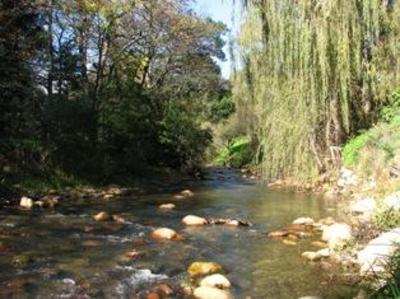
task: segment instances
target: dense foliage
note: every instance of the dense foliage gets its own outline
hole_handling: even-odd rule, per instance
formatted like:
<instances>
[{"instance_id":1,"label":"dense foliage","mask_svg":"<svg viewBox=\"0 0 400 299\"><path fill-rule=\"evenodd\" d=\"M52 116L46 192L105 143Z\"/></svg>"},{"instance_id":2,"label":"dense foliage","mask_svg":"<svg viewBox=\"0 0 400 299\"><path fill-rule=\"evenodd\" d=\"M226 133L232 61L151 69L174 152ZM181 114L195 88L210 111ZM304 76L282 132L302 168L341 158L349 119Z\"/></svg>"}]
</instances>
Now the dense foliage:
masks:
<instances>
[{"instance_id":1,"label":"dense foliage","mask_svg":"<svg viewBox=\"0 0 400 299\"><path fill-rule=\"evenodd\" d=\"M69 1L59 0L37 1L16 0L0 0L0 143L0 181L7 184L22 174L33 175L57 171L62 173L82 175L104 180L113 175L136 172L144 165L179 168L193 166L202 158L205 148L211 141L210 130L203 125L207 121L217 122L233 111L228 99L229 87L221 78L216 59L224 59L222 38L226 31L225 25L199 17L190 9L190 1L180 0L113 1L109 0L95 1L89 0Z\"/></svg>"},{"instance_id":2,"label":"dense foliage","mask_svg":"<svg viewBox=\"0 0 400 299\"><path fill-rule=\"evenodd\" d=\"M239 41L242 67L235 78L234 93L237 101L241 101L252 107L249 113L257 116L252 118L260 140L264 169L267 177L280 177L285 176L310 177L329 170L336 164L339 148L348 138L357 134L360 130L369 128L379 117L382 106L388 103L391 94L400 81L400 49L399 45L400 31L400 6L397 1L355 0L345 1L337 0L333 1L253 0L247 2L248 10Z\"/></svg>"}]
</instances>

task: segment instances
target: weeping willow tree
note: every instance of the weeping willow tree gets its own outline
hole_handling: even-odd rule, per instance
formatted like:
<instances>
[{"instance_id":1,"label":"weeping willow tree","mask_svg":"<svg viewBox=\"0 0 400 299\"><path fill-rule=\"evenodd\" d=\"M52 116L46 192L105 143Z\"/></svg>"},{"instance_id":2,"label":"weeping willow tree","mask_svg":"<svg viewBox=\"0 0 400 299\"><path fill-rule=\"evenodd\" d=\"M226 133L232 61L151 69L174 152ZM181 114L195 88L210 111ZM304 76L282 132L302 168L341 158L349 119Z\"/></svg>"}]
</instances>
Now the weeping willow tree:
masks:
<instances>
[{"instance_id":1,"label":"weeping willow tree","mask_svg":"<svg viewBox=\"0 0 400 299\"><path fill-rule=\"evenodd\" d=\"M255 0L247 2L248 9L239 39L242 66L235 79L234 94L242 106L252 107L255 113L265 174L268 178L293 176L301 178L312 177L332 168L334 156L331 150L336 150L348 137L373 124L380 108L388 99L394 88L400 84L400 5L394 0Z\"/></svg>"}]
</instances>

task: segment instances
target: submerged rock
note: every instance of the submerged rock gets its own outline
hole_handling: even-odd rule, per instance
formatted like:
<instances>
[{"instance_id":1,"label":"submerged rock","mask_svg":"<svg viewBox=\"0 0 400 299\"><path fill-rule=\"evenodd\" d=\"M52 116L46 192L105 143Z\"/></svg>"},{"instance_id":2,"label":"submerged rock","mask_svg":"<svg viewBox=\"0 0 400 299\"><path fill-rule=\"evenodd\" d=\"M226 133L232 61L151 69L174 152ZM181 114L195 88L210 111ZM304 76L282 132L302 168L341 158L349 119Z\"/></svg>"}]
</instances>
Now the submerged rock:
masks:
<instances>
[{"instance_id":1,"label":"submerged rock","mask_svg":"<svg viewBox=\"0 0 400 299\"><path fill-rule=\"evenodd\" d=\"M317 261L321 259L322 257L316 252L311 251L307 251L302 253L302 257L305 258L310 261Z\"/></svg>"},{"instance_id":2,"label":"submerged rock","mask_svg":"<svg viewBox=\"0 0 400 299\"><path fill-rule=\"evenodd\" d=\"M292 224L295 225L312 225L314 224L314 220L312 218L308 217L301 217L294 220Z\"/></svg>"},{"instance_id":3,"label":"submerged rock","mask_svg":"<svg viewBox=\"0 0 400 299\"><path fill-rule=\"evenodd\" d=\"M201 280L200 285L200 286L204 286L222 289L227 289L231 287L231 283L230 282L226 277L221 274L214 274L209 276L208 276Z\"/></svg>"},{"instance_id":4,"label":"submerged rock","mask_svg":"<svg viewBox=\"0 0 400 299\"><path fill-rule=\"evenodd\" d=\"M143 252L139 252L135 250L131 250L133 251L129 251L124 254L124 256L129 258L132 259L138 259L144 256L144 253Z\"/></svg>"},{"instance_id":5,"label":"submerged rock","mask_svg":"<svg viewBox=\"0 0 400 299\"><path fill-rule=\"evenodd\" d=\"M172 296L170 295L174 294L174 289L173 291L172 287L167 284L162 284L157 287L157 288L160 293L165 296Z\"/></svg>"},{"instance_id":6,"label":"submerged rock","mask_svg":"<svg viewBox=\"0 0 400 299\"><path fill-rule=\"evenodd\" d=\"M32 262L32 258L30 256L22 254L14 256L12 260L12 264L17 267L22 267L22 268L26 267Z\"/></svg>"},{"instance_id":7,"label":"submerged rock","mask_svg":"<svg viewBox=\"0 0 400 299\"><path fill-rule=\"evenodd\" d=\"M57 195L50 194L45 196L41 199L41 202L43 202L43 206L49 208L53 208L58 205L61 197Z\"/></svg>"},{"instance_id":8,"label":"submerged rock","mask_svg":"<svg viewBox=\"0 0 400 299\"><path fill-rule=\"evenodd\" d=\"M296 246L297 244L298 243L292 240L286 240L286 239L282 241L283 243L284 244L290 246Z\"/></svg>"},{"instance_id":9,"label":"submerged rock","mask_svg":"<svg viewBox=\"0 0 400 299\"><path fill-rule=\"evenodd\" d=\"M175 199L182 199L192 197L194 196L194 194L191 190L187 189L186 189L175 195L174 196Z\"/></svg>"},{"instance_id":10,"label":"submerged rock","mask_svg":"<svg viewBox=\"0 0 400 299\"><path fill-rule=\"evenodd\" d=\"M211 219L210 222L211 224L216 225L224 225L234 227L245 226L250 227L248 226L252 226L252 224L246 221L238 219L220 218L218 219Z\"/></svg>"},{"instance_id":11,"label":"submerged rock","mask_svg":"<svg viewBox=\"0 0 400 299\"><path fill-rule=\"evenodd\" d=\"M344 245L352 238L352 231L351 226L345 223L335 223L335 224L325 227L323 230L322 240L328 242L328 244L329 248L333 249Z\"/></svg>"},{"instance_id":12,"label":"submerged rock","mask_svg":"<svg viewBox=\"0 0 400 299\"><path fill-rule=\"evenodd\" d=\"M204 218L193 215L188 215L182 219L182 223L187 226L200 226L207 225L208 223L208 221Z\"/></svg>"},{"instance_id":13,"label":"submerged rock","mask_svg":"<svg viewBox=\"0 0 400 299\"><path fill-rule=\"evenodd\" d=\"M31 209L34 205L34 201L30 198L24 196L20 198L20 203L19 205L23 208L27 209Z\"/></svg>"},{"instance_id":14,"label":"submerged rock","mask_svg":"<svg viewBox=\"0 0 400 299\"><path fill-rule=\"evenodd\" d=\"M156 240L178 240L179 238L179 236L176 231L173 230L168 228L158 228L151 233L151 237Z\"/></svg>"},{"instance_id":15,"label":"submerged rock","mask_svg":"<svg viewBox=\"0 0 400 299\"><path fill-rule=\"evenodd\" d=\"M181 190L180 194L185 197L192 197L194 196L194 192L190 191L192 190L187 189L182 191Z\"/></svg>"},{"instance_id":16,"label":"submerged rock","mask_svg":"<svg viewBox=\"0 0 400 299\"><path fill-rule=\"evenodd\" d=\"M310 244L313 246L321 248L326 248L328 246L326 242L318 241L314 241Z\"/></svg>"},{"instance_id":17,"label":"submerged rock","mask_svg":"<svg viewBox=\"0 0 400 299\"><path fill-rule=\"evenodd\" d=\"M194 297L197 299L232 299L234 298L232 294L230 292L216 288L211 287L207 286L203 286L196 288L194 291Z\"/></svg>"},{"instance_id":18,"label":"submerged rock","mask_svg":"<svg viewBox=\"0 0 400 299\"><path fill-rule=\"evenodd\" d=\"M199 276L212 274L222 272L223 270L222 266L216 263L212 262L194 262L188 267L187 272L188 272L190 276L194 277Z\"/></svg>"},{"instance_id":19,"label":"submerged rock","mask_svg":"<svg viewBox=\"0 0 400 299\"><path fill-rule=\"evenodd\" d=\"M289 235L289 232L284 230L278 230L280 231L275 231L268 233L267 237L270 238L281 238L285 237Z\"/></svg>"},{"instance_id":20,"label":"submerged rock","mask_svg":"<svg viewBox=\"0 0 400 299\"><path fill-rule=\"evenodd\" d=\"M176 208L176 205L172 203L166 203L168 204L163 204L159 206L160 209L165 210L172 210Z\"/></svg>"},{"instance_id":21,"label":"submerged rock","mask_svg":"<svg viewBox=\"0 0 400 299\"><path fill-rule=\"evenodd\" d=\"M309 251L303 252L302 257L303 257L311 261L318 261L324 258L326 258L330 257L331 252L329 248L324 248L326 249L322 249L315 252L313 251Z\"/></svg>"},{"instance_id":22,"label":"submerged rock","mask_svg":"<svg viewBox=\"0 0 400 299\"><path fill-rule=\"evenodd\" d=\"M105 212L101 212L93 216L94 220L100 222L104 221L108 221L112 219L111 215L109 213Z\"/></svg>"},{"instance_id":23,"label":"submerged rock","mask_svg":"<svg viewBox=\"0 0 400 299\"><path fill-rule=\"evenodd\" d=\"M112 215L112 220L120 224L124 224L127 223L126 221L122 216L118 215Z\"/></svg>"}]
</instances>

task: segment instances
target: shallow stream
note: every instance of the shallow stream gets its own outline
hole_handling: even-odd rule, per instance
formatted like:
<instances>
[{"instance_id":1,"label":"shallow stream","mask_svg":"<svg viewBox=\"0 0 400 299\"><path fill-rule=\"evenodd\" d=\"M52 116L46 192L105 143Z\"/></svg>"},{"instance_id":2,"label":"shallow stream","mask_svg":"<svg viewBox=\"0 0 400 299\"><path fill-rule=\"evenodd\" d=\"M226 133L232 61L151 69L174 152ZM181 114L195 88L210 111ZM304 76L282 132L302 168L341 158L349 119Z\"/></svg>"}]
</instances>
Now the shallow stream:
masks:
<instances>
[{"instance_id":1,"label":"shallow stream","mask_svg":"<svg viewBox=\"0 0 400 299\"><path fill-rule=\"evenodd\" d=\"M206 181L188 181L171 188L191 189L196 193L193 198L176 200L172 198L173 190L168 188L163 192L139 196L124 197L112 200L81 200L61 203L56 209L26 211L14 208L0 210L0 241L3 246L0 252L0 298L138 298L159 284L165 282L177 287L185 277L186 268L194 261L212 261L221 264L233 285L233 292L237 298L288 298L292 299L304 296L319 296L323 298L352 298L356 290L342 279L340 273L323 270L319 264L310 264L301 258L301 252L312 249L310 239L300 240L296 246L289 246L278 240L267 239L264 233L284 227L300 216L308 216L317 219L335 215L337 211L335 202L330 202L314 195L282 191L271 191L265 186L251 183L242 179L240 173L230 170L213 170L208 173ZM185 228L181 223L181 218L189 214L213 218L239 218L254 223L252 227L233 228L222 226L210 226L198 228ZM163 242L151 240L148 235L156 227L170 227L183 236L184 240ZM120 215L129 223L125 224L95 222L91 217L101 210ZM123 255L133 249L145 253L144 258L131 261ZM158 210L158 204L173 202L178 207L173 211L165 212ZM182 298L181 294L170 298Z\"/></svg>"}]
</instances>

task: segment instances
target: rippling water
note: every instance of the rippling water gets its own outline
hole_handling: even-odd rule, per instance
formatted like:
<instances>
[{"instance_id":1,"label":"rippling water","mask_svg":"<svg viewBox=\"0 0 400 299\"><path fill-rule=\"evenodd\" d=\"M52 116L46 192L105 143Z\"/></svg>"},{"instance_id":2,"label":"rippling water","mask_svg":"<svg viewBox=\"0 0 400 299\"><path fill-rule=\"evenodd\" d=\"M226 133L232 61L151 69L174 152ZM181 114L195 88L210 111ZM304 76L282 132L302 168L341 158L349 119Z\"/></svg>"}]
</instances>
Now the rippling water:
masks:
<instances>
[{"instance_id":1,"label":"rippling water","mask_svg":"<svg viewBox=\"0 0 400 299\"><path fill-rule=\"evenodd\" d=\"M220 263L234 286L233 291L237 298L295 298L303 296L320 296L324 298L351 298L355 290L340 279L340 274L323 271L318 264L310 264L300 258L301 252L312 249L309 240L301 240L297 246L287 246L280 241L267 239L263 233L289 225L296 217L308 216L318 219L328 216L336 216L335 202L330 202L316 196L282 191L272 191L263 186L242 181L239 174L233 171L224 171L223 176L215 171L209 173L209 179L201 182L183 182L181 189L189 187L195 191L195 197L189 199L173 200L171 191L137 197L127 197L111 201L91 200L63 203L53 211L24 211L17 209L0 210L0 241L7 250L0 251L0 298L138 298L161 282L177 285L184 279L187 266L194 261L212 261ZM216 218L242 218L254 224L252 228L233 228L218 226L195 228L184 228L179 221L187 214ZM167 242L157 242L149 239L147 234L157 227L171 227L184 237L183 241ZM113 223L96 223L91 216L101 210L121 215L129 222L124 225ZM146 255L141 259L133 261L124 257L124 253L135 248ZM168 212L158 211L158 204L172 202L177 205L176 210Z\"/></svg>"}]
</instances>

